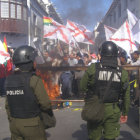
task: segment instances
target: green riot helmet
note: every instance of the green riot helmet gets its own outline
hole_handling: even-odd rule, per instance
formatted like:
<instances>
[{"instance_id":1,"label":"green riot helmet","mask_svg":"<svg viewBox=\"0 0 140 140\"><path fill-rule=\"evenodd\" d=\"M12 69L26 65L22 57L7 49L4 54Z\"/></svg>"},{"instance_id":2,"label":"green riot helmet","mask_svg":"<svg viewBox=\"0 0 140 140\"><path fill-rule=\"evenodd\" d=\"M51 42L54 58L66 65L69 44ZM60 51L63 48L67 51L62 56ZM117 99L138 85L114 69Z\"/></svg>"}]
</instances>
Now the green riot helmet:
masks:
<instances>
[{"instance_id":1,"label":"green riot helmet","mask_svg":"<svg viewBox=\"0 0 140 140\"><path fill-rule=\"evenodd\" d=\"M102 45L100 49L100 53L101 57L105 56L116 57L118 56L118 50L117 46L114 42L110 41L105 41Z\"/></svg>"},{"instance_id":2,"label":"green riot helmet","mask_svg":"<svg viewBox=\"0 0 140 140\"><path fill-rule=\"evenodd\" d=\"M13 63L17 66L23 65L24 64L33 63L34 62L36 57L37 57L37 52L33 47L26 45L22 46L21 46L17 48L14 52L13 57Z\"/></svg>"}]
</instances>

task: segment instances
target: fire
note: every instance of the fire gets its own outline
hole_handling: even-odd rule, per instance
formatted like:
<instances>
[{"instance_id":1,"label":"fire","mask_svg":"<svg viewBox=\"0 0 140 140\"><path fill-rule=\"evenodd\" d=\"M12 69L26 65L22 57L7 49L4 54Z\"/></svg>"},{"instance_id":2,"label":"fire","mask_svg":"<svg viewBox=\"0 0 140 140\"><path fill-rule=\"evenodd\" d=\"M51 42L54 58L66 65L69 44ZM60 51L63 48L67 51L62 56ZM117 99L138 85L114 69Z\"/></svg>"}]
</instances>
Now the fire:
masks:
<instances>
[{"instance_id":1,"label":"fire","mask_svg":"<svg viewBox=\"0 0 140 140\"><path fill-rule=\"evenodd\" d=\"M53 75L52 72L41 73L41 71L37 70L36 74L40 76L42 80L47 93L51 100L53 100L59 97L60 97L60 88L58 84L52 82L54 81L52 80L53 78L54 73Z\"/></svg>"}]
</instances>

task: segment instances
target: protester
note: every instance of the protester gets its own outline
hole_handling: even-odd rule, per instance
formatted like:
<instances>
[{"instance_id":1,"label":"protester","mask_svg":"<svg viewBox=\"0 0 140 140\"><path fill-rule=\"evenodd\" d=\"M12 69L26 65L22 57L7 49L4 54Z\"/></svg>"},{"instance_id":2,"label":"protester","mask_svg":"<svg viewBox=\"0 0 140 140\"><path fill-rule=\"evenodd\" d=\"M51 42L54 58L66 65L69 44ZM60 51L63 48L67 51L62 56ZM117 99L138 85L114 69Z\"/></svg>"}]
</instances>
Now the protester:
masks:
<instances>
[{"instance_id":1,"label":"protester","mask_svg":"<svg viewBox=\"0 0 140 140\"><path fill-rule=\"evenodd\" d=\"M71 53L68 59L69 66L74 66L79 62L77 60L72 53Z\"/></svg>"},{"instance_id":2,"label":"protester","mask_svg":"<svg viewBox=\"0 0 140 140\"><path fill-rule=\"evenodd\" d=\"M121 52L119 55L120 63L120 65L126 65L127 64L127 60L126 53L125 52Z\"/></svg>"},{"instance_id":3,"label":"protester","mask_svg":"<svg viewBox=\"0 0 140 140\"><path fill-rule=\"evenodd\" d=\"M61 73L63 74L60 75L59 84L62 85L61 88L62 94L61 98L64 99L66 99L72 96L72 84L73 76L71 72L69 71L65 71Z\"/></svg>"},{"instance_id":4,"label":"protester","mask_svg":"<svg viewBox=\"0 0 140 140\"><path fill-rule=\"evenodd\" d=\"M131 65L140 65L140 57L139 53L140 55L139 51L135 51L132 55L133 59L133 63L132 61Z\"/></svg>"},{"instance_id":5,"label":"protester","mask_svg":"<svg viewBox=\"0 0 140 140\"><path fill-rule=\"evenodd\" d=\"M130 80L134 82L131 84L131 90L133 94L132 93L133 97L132 95L133 99L131 103L137 106L139 105L139 100L140 92L139 88L137 84L138 78L138 70L133 70L130 76ZM139 53L140 55L139 51L134 51L134 53L132 55L133 62L131 62L131 65L134 66L140 66L140 57Z\"/></svg>"},{"instance_id":6,"label":"protester","mask_svg":"<svg viewBox=\"0 0 140 140\"><path fill-rule=\"evenodd\" d=\"M35 66L34 68L35 59L37 55L37 53L34 48L33 48L29 46L19 46L15 51L13 57L13 63L15 64L16 68L14 72L6 78L6 80L5 84L7 97L6 98L6 105L5 105L7 113L10 126L11 135L11 139L14 140L28 140L47 140L44 126L41 114L41 112L43 112L47 113L50 117L53 116L51 102L47 94L42 81L40 77L38 77L35 73Z\"/></svg>"},{"instance_id":7,"label":"protester","mask_svg":"<svg viewBox=\"0 0 140 140\"><path fill-rule=\"evenodd\" d=\"M0 64L0 95L1 97L5 97L6 95L4 84L5 84L6 77L12 73L13 67L12 61L10 57L9 61L8 59L6 63L5 61L5 64Z\"/></svg>"},{"instance_id":8,"label":"protester","mask_svg":"<svg viewBox=\"0 0 140 140\"><path fill-rule=\"evenodd\" d=\"M91 118L86 120L87 122L88 136L90 140L98 140L103 136L105 140L115 140L115 138L119 136L120 131L119 118L121 123L123 123L127 122L127 114L129 109L130 95L130 91L129 84L128 75L127 71L118 66L117 58L118 54L118 50L116 44L110 41L107 41L102 44L100 51L101 57L101 59L99 63L91 64L85 73L81 80L80 85L82 91L86 93L85 104L85 106L88 106L85 111L87 112L90 108L88 105L91 105L91 110L88 114L83 114L83 119L85 115L89 115L86 117ZM97 113L95 112L97 111L99 116L94 118L90 116L92 115L92 116ZM96 109L100 106L103 107L99 109L103 110L101 112ZM118 105L120 99L122 100L122 104ZM99 103L93 106L94 102ZM92 99L98 99L93 101L92 103Z\"/></svg>"}]
</instances>

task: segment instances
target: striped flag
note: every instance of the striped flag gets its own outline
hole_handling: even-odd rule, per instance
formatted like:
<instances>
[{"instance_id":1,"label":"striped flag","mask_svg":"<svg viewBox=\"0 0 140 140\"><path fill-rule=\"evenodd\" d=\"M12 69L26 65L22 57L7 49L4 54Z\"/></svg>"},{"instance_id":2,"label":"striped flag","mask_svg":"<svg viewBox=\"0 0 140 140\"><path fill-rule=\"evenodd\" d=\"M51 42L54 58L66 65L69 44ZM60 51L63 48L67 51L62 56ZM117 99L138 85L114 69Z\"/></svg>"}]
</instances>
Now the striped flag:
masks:
<instances>
[{"instance_id":1,"label":"striped flag","mask_svg":"<svg viewBox=\"0 0 140 140\"><path fill-rule=\"evenodd\" d=\"M6 52L8 52L8 49L6 37L5 35L4 38L3 45Z\"/></svg>"}]
</instances>

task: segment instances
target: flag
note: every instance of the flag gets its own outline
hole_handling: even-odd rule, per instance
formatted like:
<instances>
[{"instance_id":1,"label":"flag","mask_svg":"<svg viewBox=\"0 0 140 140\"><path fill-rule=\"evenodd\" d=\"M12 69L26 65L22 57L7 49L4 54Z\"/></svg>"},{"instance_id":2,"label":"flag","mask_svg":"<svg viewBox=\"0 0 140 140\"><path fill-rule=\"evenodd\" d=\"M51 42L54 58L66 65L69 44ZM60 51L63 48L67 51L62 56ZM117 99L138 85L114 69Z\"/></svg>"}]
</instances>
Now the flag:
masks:
<instances>
[{"instance_id":1,"label":"flag","mask_svg":"<svg viewBox=\"0 0 140 140\"><path fill-rule=\"evenodd\" d=\"M70 29L72 35L75 39L77 42L81 42L90 44L94 44L93 37L94 39L93 35L94 37L93 33L86 29L86 27L82 25L80 25L76 23L72 22L68 20L67 23L66 27L69 29Z\"/></svg>"},{"instance_id":2,"label":"flag","mask_svg":"<svg viewBox=\"0 0 140 140\"><path fill-rule=\"evenodd\" d=\"M105 32L106 40L109 41L111 39L109 38L113 36L113 34L118 30L116 29L106 25L104 25Z\"/></svg>"},{"instance_id":3,"label":"flag","mask_svg":"<svg viewBox=\"0 0 140 140\"><path fill-rule=\"evenodd\" d=\"M136 40L138 44L139 43L140 45L140 18L135 25L132 30L135 42Z\"/></svg>"},{"instance_id":4,"label":"flag","mask_svg":"<svg viewBox=\"0 0 140 140\"><path fill-rule=\"evenodd\" d=\"M44 17L43 19L44 27L44 38L54 39L58 39L68 44L69 44L70 41L72 36L71 35L70 30L65 27L64 25L60 24L52 19L53 18L48 17Z\"/></svg>"},{"instance_id":5,"label":"flag","mask_svg":"<svg viewBox=\"0 0 140 140\"><path fill-rule=\"evenodd\" d=\"M131 29L132 29L138 20L136 16L129 10L127 8L128 20L130 28Z\"/></svg>"},{"instance_id":6,"label":"flag","mask_svg":"<svg viewBox=\"0 0 140 140\"><path fill-rule=\"evenodd\" d=\"M5 35L4 38L3 45L6 52L8 52L8 48L7 43Z\"/></svg>"},{"instance_id":7,"label":"flag","mask_svg":"<svg viewBox=\"0 0 140 140\"><path fill-rule=\"evenodd\" d=\"M1 67L0 76L2 78L7 76L12 72L13 64L11 61L10 56L9 52L8 54L8 50L6 38L4 35L4 40L3 44L0 40L0 63Z\"/></svg>"},{"instance_id":8,"label":"flag","mask_svg":"<svg viewBox=\"0 0 140 140\"><path fill-rule=\"evenodd\" d=\"M55 39L57 39L57 27L55 26L53 26L52 19L48 17L44 17L43 19L44 27L44 38Z\"/></svg>"},{"instance_id":9,"label":"flag","mask_svg":"<svg viewBox=\"0 0 140 140\"><path fill-rule=\"evenodd\" d=\"M10 55L9 54L5 49L2 42L0 40L0 64L6 64L8 62L6 61L10 59Z\"/></svg>"},{"instance_id":10,"label":"flag","mask_svg":"<svg viewBox=\"0 0 140 140\"><path fill-rule=\"evenodd\" d=\"M120 47L126 51L128 56L130 56L130 54L136 50L137 50L136 46L134 42L134 39L133 39L131 31L129 26L128 21L125 21L123 24L115 33L110 39L112 41L118 45Z\"/></svg>"}]
</instances>

